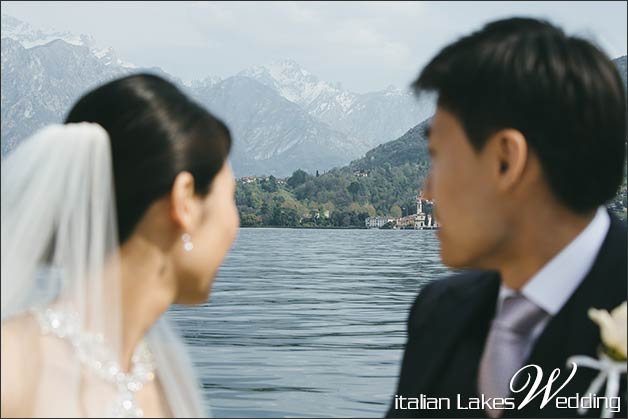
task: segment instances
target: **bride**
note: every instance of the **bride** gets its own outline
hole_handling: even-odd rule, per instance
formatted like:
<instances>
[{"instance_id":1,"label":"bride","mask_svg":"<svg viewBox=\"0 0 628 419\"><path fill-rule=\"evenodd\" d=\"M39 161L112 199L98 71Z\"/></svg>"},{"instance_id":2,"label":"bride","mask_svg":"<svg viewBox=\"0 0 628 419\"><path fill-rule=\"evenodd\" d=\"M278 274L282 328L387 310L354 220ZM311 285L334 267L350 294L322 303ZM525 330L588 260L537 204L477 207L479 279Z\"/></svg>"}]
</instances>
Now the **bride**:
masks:
<instances>
[{"instance_id":1,"label":"bride","mask_svg":"<svg viewBox=\"0 0 628 419\"><path fill-rule=\"evenodd\" d=\"M51 125L34 134L3 160L1 184L1 411L2 417L197 417L206 416L193 370L182 344L170 329L163 314L171 304L196 304L206 301L218 268L234 240L239 225L234 199L234 180L227 159L232 139L226 126L164 79L149 75L134 75L108 83L82 97L71 110L64 125Z\"/></svg>"}]
</instances>

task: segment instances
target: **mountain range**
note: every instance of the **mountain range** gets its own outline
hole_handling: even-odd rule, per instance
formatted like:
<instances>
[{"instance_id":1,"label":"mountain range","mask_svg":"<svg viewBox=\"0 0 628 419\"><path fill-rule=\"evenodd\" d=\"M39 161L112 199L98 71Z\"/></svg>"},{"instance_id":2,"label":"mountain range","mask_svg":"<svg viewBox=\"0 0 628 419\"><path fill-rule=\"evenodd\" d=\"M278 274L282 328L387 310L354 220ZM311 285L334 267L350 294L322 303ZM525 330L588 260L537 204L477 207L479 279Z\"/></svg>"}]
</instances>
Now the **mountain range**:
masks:
<instances>
[{"instance_id":1,"label":"mountain range","mask_svg":"<svg viewBox=\"0 0 628 419\"><path fill-rule=\"evenodd\" d=\"M236 176L271 174L286 177L299 167L311 173L343 165L361 156L372 147L393 140L431 114L435 106L429 98L419 101L408 91L391 87L383 91L359 94L344 89L339 85L321 80L291 60L256 66L224 79L210 75L203 79L185 82L157 67L143 68L121 60L112 48L100 48L92 37L37 29L13 17L2 15L2 128L1 151L4 156L22 140L44 125L62 121L73 102L89 89L120 76L140 72L156 73L172 81L228 124L235 140L231 160Z\"/></svg>"}]
</instances>

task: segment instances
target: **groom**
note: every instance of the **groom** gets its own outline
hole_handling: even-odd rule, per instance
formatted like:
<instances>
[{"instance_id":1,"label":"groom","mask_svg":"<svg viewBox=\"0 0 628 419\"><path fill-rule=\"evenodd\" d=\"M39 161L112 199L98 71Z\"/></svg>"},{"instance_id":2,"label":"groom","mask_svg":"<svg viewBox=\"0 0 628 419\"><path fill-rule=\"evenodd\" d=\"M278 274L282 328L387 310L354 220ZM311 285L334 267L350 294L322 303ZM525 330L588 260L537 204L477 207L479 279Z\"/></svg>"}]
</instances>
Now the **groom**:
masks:
<instances>
[{"instance_id":1,"label":"groom","mask_svg":"<svg viewBox=\"0 0 628 419\"><path fill-rule=\"evenodd\" d=\"M611 60L587 40L566 35L562 30L546 22L532 19L515 18L494 22L444 48L423 70L414 85L417 91L435 91L438 95L438 107L427 134L432 168L425 186L442 228L438 232L443 263L449 267L466 271L445 279L434 281L422 289L409 314L407 342L398 386L387 417L579 417L577 407L593 406L584 415L598 418L605 405L618 417L626 417L626 381L623 375L618 398L605 398L604 386L586 400L582 399L598 371L579 365L573 376L566 359L574 355L585 355L595 359L603 346L599 328L586 314L590 308L612 310L627 299L627 227L603 206L614 197L625 171L626 135L626 99L620 75ZM542 374L537 397L524 404L536 378ZM515 393L510 389L511 379L518 369L531 363L539 367L529 367L513 380ZM542 407L544 386L548 384L548 402ZM557 368L561 374L552 382L549 375Z\"/></svg>"}]
</instances>

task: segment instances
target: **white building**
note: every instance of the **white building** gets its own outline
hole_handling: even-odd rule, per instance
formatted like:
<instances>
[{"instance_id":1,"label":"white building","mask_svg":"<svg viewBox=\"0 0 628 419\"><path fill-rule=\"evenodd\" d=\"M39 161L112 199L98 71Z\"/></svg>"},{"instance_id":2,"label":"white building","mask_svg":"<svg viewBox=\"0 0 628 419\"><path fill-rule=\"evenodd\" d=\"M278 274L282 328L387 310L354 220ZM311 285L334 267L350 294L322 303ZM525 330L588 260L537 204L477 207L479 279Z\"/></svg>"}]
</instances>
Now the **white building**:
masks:
<instances>
[{"instance_id":1,"label":"white building","mask_svg":"<svg viewBox=\"0 0 628 419\"><path fill-rule=\"evenodd\" d=\"M394 219L386 217L369 217L365 219L365 224L367 228L380 228L387 224L389 222L394 221Z\"/></svg>"},{"instance_id":2,"label":"white building","mask_svg":"<svg viewBox=\"0 0 628 419\"><path fill-rule=\"evenodd\" d=\"M422 191L420 191L417 197L417 211L415 225L415 229L431 229L438 228L439 226L435 218L430 214L424 213L422 204L424 199ZM427 201L428 203L433 204L433 201Z\"/></svg>"}]
</instances>

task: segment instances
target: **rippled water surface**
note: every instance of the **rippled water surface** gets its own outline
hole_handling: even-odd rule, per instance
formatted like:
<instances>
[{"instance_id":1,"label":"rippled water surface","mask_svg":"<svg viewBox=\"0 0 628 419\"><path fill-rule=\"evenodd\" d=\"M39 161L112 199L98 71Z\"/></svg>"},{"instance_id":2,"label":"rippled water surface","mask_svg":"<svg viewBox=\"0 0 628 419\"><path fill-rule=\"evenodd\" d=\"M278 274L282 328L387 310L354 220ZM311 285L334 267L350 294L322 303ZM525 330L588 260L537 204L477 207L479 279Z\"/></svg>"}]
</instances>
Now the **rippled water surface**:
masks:
<instances>
[{"instance_id":1,"label":"rippled water surface","mask_svg":"<svg viewBox=\"0 0 628 419\"><path fill-rule=\"evenodd\" d=\"M422 285L447 273L439 261L437 237L434 231L396 230L337 230L243 229L217 277L209 304L192 308L174 307L169 313L187 342L203 386L204 395L214 415L222 417L317 417L342 416L381 417L386 411L395 389L405 337L405 323L410 306Z\"/></svg>"}]
</instances>

